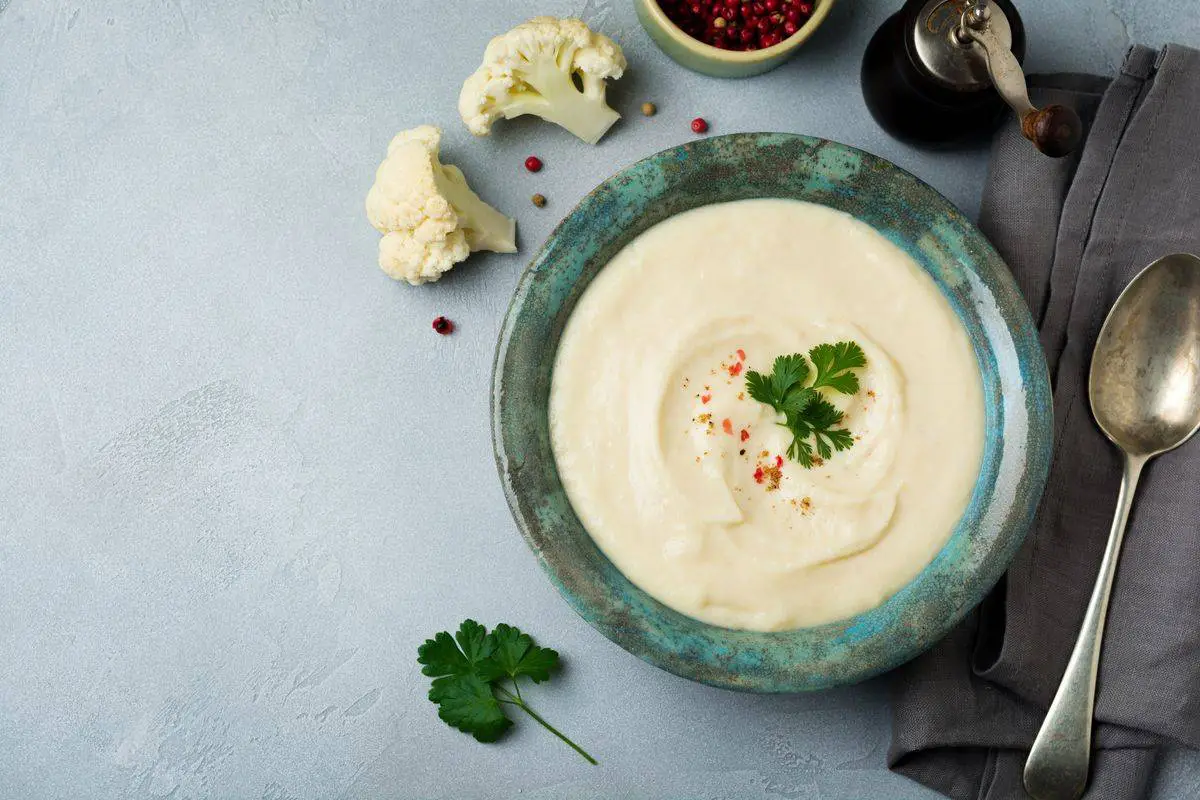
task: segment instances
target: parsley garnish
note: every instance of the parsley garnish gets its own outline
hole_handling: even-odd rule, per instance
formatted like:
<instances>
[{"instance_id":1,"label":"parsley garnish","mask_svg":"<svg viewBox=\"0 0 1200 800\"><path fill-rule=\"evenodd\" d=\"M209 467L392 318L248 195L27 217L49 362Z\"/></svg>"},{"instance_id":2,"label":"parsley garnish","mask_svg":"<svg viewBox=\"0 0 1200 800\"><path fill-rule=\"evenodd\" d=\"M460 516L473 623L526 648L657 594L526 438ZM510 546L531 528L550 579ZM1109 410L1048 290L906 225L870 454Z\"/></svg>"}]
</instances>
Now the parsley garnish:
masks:
<instances>
[{"instance_id":1,"label":"parsley garnish","mask_svg":"<svg viewBox=\"0 0 1200 800\"><path fill-rule=\"evenodd\" d=\"M449 632L440 632L419 647L418 658L423 674L434 678L428 697L438 705L438 715L447 724L473 736L480 742L495 742L513 724L502 706L510 704L519 708L593 764L597 764L595 759L533 711L522 698L517 678L524 676L536 683L546 681L558 664L558 654L554 650L536 646L530 636L511 626L500 624L490 633L479 623L469 619L463 622L453 638Z\"/></svg>"},{"instance_id":2,"label":"parsley garnish","mask_svg":"<svg viewBox=\"0 0 1200 800\"><path fill-rule=\"evenodd\" d=\"M856 342L846 341L833 344L823 344L813 347L808 354L815 372L812 383L805 386L811 370L802 353L776 357L770 376L749 369L746 374L747 391L753 399L770 406L786 417L781 425L792 431L793 439L787 452L789 458L810 469L814 464L814 442L817 455L823 460L831 457L834 451L843 451L853 446L854 438L849 430L837 427L845 416L821 395L820 388L851 395L859 391L859 378L852 370L865 367L867 357Z\"/></svg>"}]
</instances>

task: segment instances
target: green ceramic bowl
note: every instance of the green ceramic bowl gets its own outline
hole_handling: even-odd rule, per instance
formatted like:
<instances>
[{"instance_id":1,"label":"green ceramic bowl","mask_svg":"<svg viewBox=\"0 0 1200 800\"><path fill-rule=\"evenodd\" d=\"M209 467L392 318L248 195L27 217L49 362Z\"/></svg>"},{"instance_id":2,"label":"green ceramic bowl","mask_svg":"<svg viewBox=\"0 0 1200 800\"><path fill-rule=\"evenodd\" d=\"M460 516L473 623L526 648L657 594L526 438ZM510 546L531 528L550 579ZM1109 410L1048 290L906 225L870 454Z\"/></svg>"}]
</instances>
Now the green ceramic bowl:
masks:
<instances>
[{"instance_id":1,"label":"green ceramic bowl","mask_svg":"<svg viewBox=\"0 0 1200 800\"><path fill-rule=\"evenodd\" d=\"M655 0L633 0L641 24L660 48L676 62L699 73L722 78L742 78L764 73L779 66L792 57L824 21L831 11L834 0L812 0L814 5L811 17L796 33L779 44L772 47L754 51L732 51L715 48L688 35L669 19Z\"/></svg>"},{"instance_id":2,"label":"green ceramic bowl","mask_svg":"<svg viewBox=\"0 0 1200 800\"><path fill-rule=\"evenodd\" d=\"M955 207L924 183L885 160L838 143L788 134L740 134L716 137L667 150L631 166L598 187L559 225L521 278L501 331L493 377L493 433L497 462L507 499L525 539L564 598L598 631L639 657L677 674L714 685L754 691L785 692L819 689L859 681L905 662L932 645L981 600L1007 567L1030 525L1045 482L1050 456L1052 409L1046 364L1031 317L1006 266L983 236ZM552 368L563 327L586 286L622 247L648 228L677 213L711 203L758 197L795 198L830 206L871 224L928 272L961 321L973 345L983 380L986 434L981 469L968 506L946 545L919 575L879 607L833 624L768 633L719 628L680 614L638 589L601 553L575 515L560 482L550 442L548 407Z\"/></svg>"}]
</instances>

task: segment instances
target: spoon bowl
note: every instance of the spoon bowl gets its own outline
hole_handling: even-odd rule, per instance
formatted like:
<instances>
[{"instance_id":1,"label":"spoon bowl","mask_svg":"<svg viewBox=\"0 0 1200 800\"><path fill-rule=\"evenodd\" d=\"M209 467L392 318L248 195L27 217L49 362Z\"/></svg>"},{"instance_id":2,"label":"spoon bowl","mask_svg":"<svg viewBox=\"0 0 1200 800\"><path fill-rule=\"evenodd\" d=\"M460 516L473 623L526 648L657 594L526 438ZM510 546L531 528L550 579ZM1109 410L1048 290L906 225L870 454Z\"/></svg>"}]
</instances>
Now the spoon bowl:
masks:
<instances>
[{"instance_id":1,"label":"spoon bowl","mask_svg":"<svg viewBox=\"0 0 1200 800\"><path fill-rule=\"evenodd\" d=\"M1111 441L1131 456L1153 456L1179 446L1200 428L1200 258L1189 254L1174 254L1158 260L1137 275L1119 297L1104 324L1096 344L1089 377L1089 400L1099 427Z\"/></svg>"}]
</instances>

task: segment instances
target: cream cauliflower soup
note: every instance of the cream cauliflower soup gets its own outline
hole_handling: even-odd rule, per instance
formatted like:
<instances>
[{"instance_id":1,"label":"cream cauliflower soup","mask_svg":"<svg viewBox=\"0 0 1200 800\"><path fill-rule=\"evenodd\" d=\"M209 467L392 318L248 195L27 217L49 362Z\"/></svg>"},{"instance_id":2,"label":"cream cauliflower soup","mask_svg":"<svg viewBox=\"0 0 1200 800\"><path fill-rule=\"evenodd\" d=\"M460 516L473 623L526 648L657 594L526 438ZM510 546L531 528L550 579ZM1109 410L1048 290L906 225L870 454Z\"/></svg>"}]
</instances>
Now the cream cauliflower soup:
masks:
<instances>
[{"instance_id":1,"label":"cream cauliflower soup","mask_svg":"<svg viewBox=\"0 0 1200 800\"><path fill-rule=\"evenodd\" d=\"M876 606L916 576L946 542L969 501L980 467L985 427L981 377L968 335L928 275L902 251L865 223L825 206L766 198L708 206L669 218L625 246L586 289L567 323L556 358L550 400L552 444L562 482L576 513L599 547L632 582L678 612L719 626L769 631L836 621Z\"/></svg>"}]
</instances>

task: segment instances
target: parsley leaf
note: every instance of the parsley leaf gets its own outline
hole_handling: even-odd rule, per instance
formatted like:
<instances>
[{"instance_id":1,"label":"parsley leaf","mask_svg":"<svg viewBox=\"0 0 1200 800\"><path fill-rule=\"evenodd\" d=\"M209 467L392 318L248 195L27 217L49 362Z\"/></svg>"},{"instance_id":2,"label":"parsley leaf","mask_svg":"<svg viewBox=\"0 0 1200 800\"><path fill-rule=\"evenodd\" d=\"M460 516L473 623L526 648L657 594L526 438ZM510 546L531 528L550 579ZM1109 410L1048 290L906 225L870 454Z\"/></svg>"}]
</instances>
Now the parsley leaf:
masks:
<instances>
[{"instance_id":1,"label":"parsley leaf","mask_svg":"<svg viewBox=\"0 0 1200 800\"><path fill-rule=\"evenodd\" d=\"M858 392L859 384L857 375L849 370L866 366L866 358L864 352L856 342L844 341L839 343L817 345L808 352L816 371L816 376L812 385L814 389L827 387L844 394L852 395Z\"/></svg>"},{"instance_id":2,"label":"parsley leaf","mask_svg":"<svg viewBox=\"0 0 1200 800\"><path fill-rule=\"evenodd\" d=\"M772 372L772 388L776 397L782 401L790 390L798 384L803 384L809 372L809 367L803 356L799 354L781 355L775 359Z\"/></svg>"},{"instance_id":3,"label":"parsley leaf","mask_svg":"<svg viewBox=\"0 0 1200 800\"><path fill-rule=\"evenodd\" d=\"M854 438L850 431L837 427L843 420L844 414L824 398L819 390L824 388L846 394L856 394L859 390L859 378L852 370L866 366L866 357L860 346L851 340L814 346L809 352L815 372L812 385L804 386L811 370L802 354L779 356L774 361L772 373L766 376L750 369L746 374L747 391L753 399L770 406L784 415L785 421L780 424L792 431L793 439L787 450L788 458L809 469L816 463L814 455L824 460L853 446Z\"/></svg>"},{"instance_id":4,"label":"parsley leaf","mask_svg":"<svg viewBox=\"0 0 1200 800\"><path fill-rule=\"evenodd\" d=\"M515 627L501 624L490 634L480 623L467 619L454 636L443 630L418 648L418 663L422 665L422 673L434 678L428 696L438 707L439 718L459 730L472 735L480 742L495 742L513 724L502 706L509 705L519 708L593 764L598 763L590 755L538 715L522 698L517 678L525 676L535 683L546 681L558 663L557 651L536 646L532 638Z\"/></svg>"},{"instance_id":5,"label":"parsley leaf","mask_svg":"<svg viewBox=\"0 0 1200 800\"><path fill-rule=\"evenodd\" d=\"M753 370L746 372L747 391L753 399L782 411L787 403L789 396L799 392L809 372L809 366L802 354L777 356L773 365L772 373L768 376Z\"/></svg>"},{"instance_id":6,"label":"parsley leaf","mask_svg":"<svg viewBox=\"0 0 1200 800\"><path fill-rule=\"evenodd\" d=\"M831 445L840 452L853 445L853 438L848 430L832 428L842 421L844 414L821 397L806 408L802 415L797 415L789 420L789 426L798 437L806 439L810 435L815 439L817 455L822 459L829 459L832 455ZM808 454L811 463L811 449Z\"/></svg>"},{"instance_id":7,"label":"parsley leaf","mask_svg":"<svg viewBox=\"0 0 1200 800\"><path fill-rule=\"evenodd\" d=\"M844 428L838 428L829 430L823 434L828 437L835 451L840 452L848 449L852 447L854 443L854 439L852 433L848 430Z\"/></svg>"},{"instance_id":8,"label":"parsley leaf","mask_svg":"<svg viewBox=\"0 0 1200 800\"><path fill-rule=\"evenodd\" d=\"M771 379L756 370L746 370L745 377L747 392L751 398L761 403L778 408L772 386Z\"/></svg>"},{"instance_id":9,"label":"parsley leaf","mask_svg":"<svg viewBox=\"0 0 1200 800\"><path fill-rule=\"evenodd\" d=\"M843 417L843 413L824 398L819 398L807 407L803 414L803 420L805 424L815 431L823 431L839 423Z\"/></svg>"},{"instance_id":10,"label":"parsley leaf","mask_svg":"<svg viewBox=\"0 0 1200 800\"><path fill-rule=\"evenodd\" d=\"M437 633L434 639L426 641L419 651L419 662L423 664L422 673L428 676L457 675L471 673L473 666L448 632Z\"/></svg>"},{"instance_id":11,"label":"parsley leaf","mask_svg":"<svg viewBox=\"0 0 1200 800\"><path fill-rule=\"evenodd\" d=\"M798 414L804 411L814 402L820 398L820 393L810 388L801 388L797 387L788 392L777 409L787 414Z\"/></svg>"},{"instance_id":12,"label":"parsley leaf","mask_svg":"<svg viewBox=\"0 0 1200 800\"><path fill-rule=\"evenodd\" d=\"M813 467L812 448L806 437L795 435L795 429L793 428L794 437L787 451L788 458L799 463L806 469Z\"/></svg>"},{"instance_id":13,"label":"parsley leaf","mask_svg":"<svg viewBox=\"0 0 1200 800\"><path fill-rule=\"evenodd\" d=\"M428 698L438 705L438 716L446 723L464 732L472 734L479 742L495 742L512 724L492 690L489 682L477 674L440 676L433 681Z\"/></svg>"},{"instance_id":14,"label":"parsley leaf","mask_svg":"<svg viewBox=\"0 0 1200 800\"><path fill-rule=\"evenodd\" d=\"M535 684L548 680L551 672L558 664L558 653L551 649L534 646L532 638L513 627L503 624L498 624L492 634L496 648L493 658L505 675L514 679L522 675L528 676Z\"/></svg>"},{"instance_id":15,"label":"parsley leaf","mask_svg":"<svg viewBox=\"0 0 1200 800\"><path fill-rule=\"evenodd\" d=\"M445 676L478 675L488 682L502 674L500 667L491 658L495 645L494 639L488 636L485 627L472 620L465 620L454 637L444 631L437 634L434 639L427 641L419 650L419 663L423 664L422 673L430 677Z\"/></svg>"}]
</instances>

